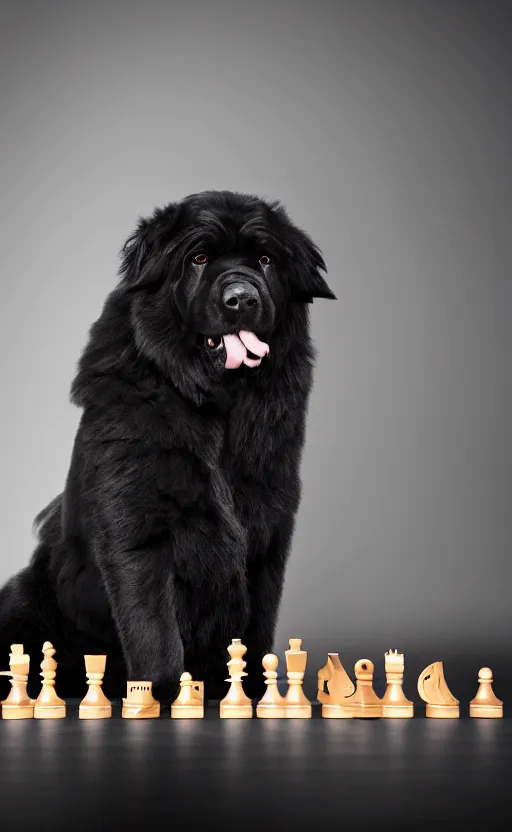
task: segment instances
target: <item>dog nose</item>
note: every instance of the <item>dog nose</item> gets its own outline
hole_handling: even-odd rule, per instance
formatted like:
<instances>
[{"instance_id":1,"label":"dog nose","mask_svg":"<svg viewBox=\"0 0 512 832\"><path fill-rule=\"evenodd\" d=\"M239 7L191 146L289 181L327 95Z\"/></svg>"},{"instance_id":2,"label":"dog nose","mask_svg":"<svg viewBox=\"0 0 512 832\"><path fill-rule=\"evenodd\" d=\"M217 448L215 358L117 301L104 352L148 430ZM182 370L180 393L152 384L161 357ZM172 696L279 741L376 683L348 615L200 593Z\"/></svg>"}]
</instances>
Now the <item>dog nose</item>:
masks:
<instances>
[{"instance_id":1,"label":"dog nose","mask_svg":"<svg viewBox=\"0 0 512 832\"><path fill-rule=\"evenodd\" d=\"M228 309L241 312L247 310L255 310L259 303L259 294L256 288L251 284L247 282L232 282L224 290L222 296L223 305Z\"/></svg>"}]
</instances>

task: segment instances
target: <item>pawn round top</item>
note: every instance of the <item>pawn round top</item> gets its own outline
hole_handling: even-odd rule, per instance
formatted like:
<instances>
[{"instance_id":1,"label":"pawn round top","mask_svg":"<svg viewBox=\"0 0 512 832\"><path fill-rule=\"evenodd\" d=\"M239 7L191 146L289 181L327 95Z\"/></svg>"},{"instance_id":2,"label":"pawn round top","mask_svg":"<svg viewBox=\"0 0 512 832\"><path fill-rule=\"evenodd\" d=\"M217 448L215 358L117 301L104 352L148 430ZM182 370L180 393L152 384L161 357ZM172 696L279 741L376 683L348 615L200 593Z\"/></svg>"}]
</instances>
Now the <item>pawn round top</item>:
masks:
<instances>
[{"instance_id":1,"label":"pawn round top","mask_svg":"<svg viewBox=\"0 0 512 832\"><path fill-rule=\"evenodd\" d=\"M270 671L275 671L278 666L279 660L277 655L273 654L266 654L262 660L262 664L265 670Z\"/></svg>"},{"instance_id":2,"label":"pawn round top","mask_svg":"<svg viewBox=\"0 0 512 832\"><path fill-rule=\"evenodd\" d=\"M486 682L493 681L493 674L491 668L485 667L484 667L479 670L479 681L483 681Z\"/></svg>"},{"instance_id":3,"label":"pawn round top","mask_svg":"<svg viewBox=\"0 0 512 832\"><path fill-rule=\"evenodd\" d=\"M291 650L297 650L297 651L301 650L302 639L298 638L290 638L289 641L289 645Z\"/></svg>"},{"instance_id":4,"label":"pawn round top","mask_svg":"<svg viewBox=\"0 0 512 832\"><path fill-rule=\"evenodd\" d=\"M371 680L373 676L374 670L374 666L373 662L368 659L360 659L355 665L354 670L356 678L362 680Z\"/></svg>"},{"instance_id":5,"label":"pawn round top","mask_svg":"<svg viewBox=\"0 0 512 832\"><path fill-rule=\"evenodd\" d=\"M52 643L48 641L47 641L43 644L42 651L44 653L48 653L52 655L56 652L54 648Z\"/></svg>"},{"instance_id":6,"label":"pawn round top","mask_svg":"<svg viewBox=\"0 0 512 832\"><path fill-rule=\"evenodd\" d=\"M188 671L187 673L186 671L181 674L180 678L180 682L187 682L192 681L192 676Z\"/></svg>"}]
</instances>

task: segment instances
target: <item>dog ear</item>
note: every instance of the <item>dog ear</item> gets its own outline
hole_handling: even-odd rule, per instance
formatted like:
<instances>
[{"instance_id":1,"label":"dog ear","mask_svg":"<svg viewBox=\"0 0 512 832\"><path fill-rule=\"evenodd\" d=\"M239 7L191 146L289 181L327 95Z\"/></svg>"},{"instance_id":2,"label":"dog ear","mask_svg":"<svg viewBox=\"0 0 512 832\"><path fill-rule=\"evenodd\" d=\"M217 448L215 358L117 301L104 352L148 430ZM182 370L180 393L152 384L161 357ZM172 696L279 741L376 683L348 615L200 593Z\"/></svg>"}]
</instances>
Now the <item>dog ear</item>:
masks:
<instances>
[{"instance_id":1,"label":"dog ear","mask_svg":"<svg viewBox=\"0 0 512 832\"><path fill-rule=\"evenodd\" d=\"M291 267L291 299L295 301L312 303L314 298L337 299L322 276L321 271L326 272L326 266L322 255L319 249L306 232L295 228L289 243L289 251Z\"/></svg>"},{"instance_id":2,"label":"dog ear","mask_svg":"<svg viewBox=\"0 0 512 832\"><path fill-rule=\"evenodd\" d=\"M165 279L165 259L162 255L165 245L171 241L176 223L177 206L173 204L163 209L158 209L150 219L140 219L137 228L126 241L121 251L121 264L119 272L121 280L127 291L132 292L146 288Z\"/></svg>"}]
</instances>

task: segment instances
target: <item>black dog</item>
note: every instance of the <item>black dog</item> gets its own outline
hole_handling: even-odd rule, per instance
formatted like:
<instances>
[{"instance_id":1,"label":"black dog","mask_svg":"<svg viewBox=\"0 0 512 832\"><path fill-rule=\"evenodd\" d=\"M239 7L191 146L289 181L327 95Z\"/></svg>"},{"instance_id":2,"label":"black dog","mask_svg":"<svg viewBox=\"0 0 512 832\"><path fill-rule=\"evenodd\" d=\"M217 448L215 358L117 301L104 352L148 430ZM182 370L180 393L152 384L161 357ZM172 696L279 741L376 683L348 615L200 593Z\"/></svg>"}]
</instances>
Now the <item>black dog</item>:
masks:
<instances>
[{"instance_id":1,"label":"black dog","mask_svg":"<svg viewBox=\"0 0 512 832\"><path fill-rule=\"evenodd\" d=\"M124 696L127 680L151 680L158 698L174 697L183 670L204 681L207 697L225 696L227 645L237 636L248 646L246 692L253 697L261 695L261 657L271 649L300 489L299 467L314 354L308 332L308 304L314 297L335 298L319 272L326 269L321 254L309 237L291 223L284 209L251 196L229 192L203 192L158 211L142 222L123 248L120 281L93 327L72 386L72 401L83 410L65 489L36 519L40 540L29 566L9 581L0 592L0 648L5 659L11 642L23 642L32 659L30 690L36 690L42 643L52 640L59 664L56 690L66 697L85 693L83 653L107 653L106 694Z\"/></svg>"}]
</instances>

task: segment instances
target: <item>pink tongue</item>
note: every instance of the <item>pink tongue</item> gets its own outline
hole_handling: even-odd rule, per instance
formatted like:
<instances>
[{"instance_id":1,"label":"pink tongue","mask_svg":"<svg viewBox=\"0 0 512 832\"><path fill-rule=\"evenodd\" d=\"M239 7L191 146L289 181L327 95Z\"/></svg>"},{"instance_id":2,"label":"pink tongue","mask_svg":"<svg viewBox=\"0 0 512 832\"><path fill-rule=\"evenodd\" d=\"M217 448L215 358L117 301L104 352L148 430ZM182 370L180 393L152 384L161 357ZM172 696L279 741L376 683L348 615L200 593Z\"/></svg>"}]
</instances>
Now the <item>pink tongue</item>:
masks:
<instances>
[{"instance_id":1,"label":"pink tongue","mask_svg":"<svg viewBox=\"0 0 512 832\"><path fill-rule=\"evenodd\" d=\"M257 367L261 362L261 358L269 352L269 346L258 339L254 333L243 330L238 335L234 334L230 334L223 336L223 340L226 352L226 360L225 367L228 369L238 368L243 363L250 367ZM254 359L247 357L247 349L260 358Z\"/></svg>"}]
</instances>

